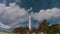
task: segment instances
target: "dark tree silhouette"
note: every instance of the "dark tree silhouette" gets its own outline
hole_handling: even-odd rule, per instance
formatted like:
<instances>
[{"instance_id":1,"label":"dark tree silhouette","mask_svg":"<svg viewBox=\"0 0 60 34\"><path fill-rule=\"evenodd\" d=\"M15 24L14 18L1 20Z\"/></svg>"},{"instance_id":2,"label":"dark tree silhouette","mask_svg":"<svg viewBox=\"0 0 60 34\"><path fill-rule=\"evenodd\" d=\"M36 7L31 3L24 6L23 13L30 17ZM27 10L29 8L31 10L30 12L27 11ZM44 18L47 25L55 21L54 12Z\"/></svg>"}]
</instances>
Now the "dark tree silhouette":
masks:
<instances>
[{"instance_id":1,"label":"dark tree silhouette","mask_svg":"<svg viewBox=\"0 0 60 34\"><path fill-rule=\"evenodd\" d=\"M45 18L39 25L39 30L42 32L46 32L49 26L49 24Z\"/></svg>"},{"instance_id":2,"label":"dark tree silhouette","mask_svg":"<svg viewBox=\"0 0 60 34\"><path fill-rule=\"evenodd\" d=\"M19 33L26 34L26 33L28 29L29 28L18 27L19 28L16 28L12 31L15 33Z\"/></svg>"},{"instance_id":3,"label":"dark tree silhouette","mask_svg":"<svg viewBox=\"0 0 60 34\"><path fill-rule=\"evenodd\" d=\"M59 24L54 24L48 28L47 33L52 34L54 34L59 33L60 29Z\"/></svg>"}]
</instances>

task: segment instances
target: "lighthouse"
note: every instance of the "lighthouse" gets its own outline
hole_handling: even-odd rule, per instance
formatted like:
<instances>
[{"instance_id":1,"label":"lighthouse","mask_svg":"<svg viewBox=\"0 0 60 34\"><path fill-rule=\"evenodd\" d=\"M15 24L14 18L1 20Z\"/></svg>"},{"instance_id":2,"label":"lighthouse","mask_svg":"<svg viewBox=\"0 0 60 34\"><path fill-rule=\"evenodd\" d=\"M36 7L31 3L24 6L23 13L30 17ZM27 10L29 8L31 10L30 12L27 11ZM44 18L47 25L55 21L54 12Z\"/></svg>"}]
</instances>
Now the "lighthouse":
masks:
<instances>
[{"instance_id":1,"label":"lighthouse","mask_svg":"<svg viewBox=\"0 0 60 34\"><path fill-rule=\"evenodd\" d=\"M31 15L29 15L29 31L31 31L32 27L31 19Z\"/></svg>"},{"instance_id":2,"label":"lighthouse","mask_svg":"<svg viewBox=\"0 0 60 34\"><path fill-rule=\"evenodd\" d=\"M26 11L28 11L28 17L29 21L28 19L29 22L28 27L30 32L32 28L31 16L31 12L30 12L32 9L32 7Z\"/></svg>"}]
</instances>

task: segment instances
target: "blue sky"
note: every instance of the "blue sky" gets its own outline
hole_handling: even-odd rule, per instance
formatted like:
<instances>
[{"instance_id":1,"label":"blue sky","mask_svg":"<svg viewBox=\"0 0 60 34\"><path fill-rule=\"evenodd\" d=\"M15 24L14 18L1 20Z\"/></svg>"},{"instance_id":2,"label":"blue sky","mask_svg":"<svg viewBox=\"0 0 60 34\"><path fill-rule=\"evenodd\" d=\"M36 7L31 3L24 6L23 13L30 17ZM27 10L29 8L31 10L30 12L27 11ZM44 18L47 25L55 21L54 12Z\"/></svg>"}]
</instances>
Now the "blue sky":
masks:
<instances>
[{"instance_id":1,"label":"blue sky","mask_svg":"<svg viewBox=\"0 0 60 34\"><path fill-rule=\"evenodd\" d=\"M45 19L47 19L51 25L52 24L59 23L60 25L60 0L0 0L0 31L9 31L13 29L13 28L27 26L28 24L28 12L31 13L32 21L32 26L35 27L37 27L40 22ZM36 25L37 26L35 26L35 25Z\"/></svg>"}]
</instances>

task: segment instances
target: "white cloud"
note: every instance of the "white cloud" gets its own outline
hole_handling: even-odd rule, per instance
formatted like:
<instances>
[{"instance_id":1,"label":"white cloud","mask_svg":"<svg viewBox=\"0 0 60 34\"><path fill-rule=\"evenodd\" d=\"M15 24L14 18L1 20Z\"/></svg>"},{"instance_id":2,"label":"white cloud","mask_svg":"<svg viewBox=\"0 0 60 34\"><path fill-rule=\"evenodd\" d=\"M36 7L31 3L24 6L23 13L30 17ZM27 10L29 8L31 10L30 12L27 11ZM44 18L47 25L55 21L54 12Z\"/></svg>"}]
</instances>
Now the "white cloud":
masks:
<instances>
[{"instance_id":1,"label":"white cloud","mask_svg":"<svg viewBox=\"0 0 60 34\"><path fill-rule=\"evenodd\" d=\"M28 15L27 10L24 9L19 7L19 6L14 3L10 3L9 6L5 6L7 5L3 3L0 3L0 17L7 19L11 21L10 23L8 22L10 25L11 26L13 27L14 26L20 23L21 22L27 21L28 17L26 16ZM7 25L6 27L8 27Z\"/></svg>"},{"instance_id":2,"label":"white cloud","mask_svg":"<svg viewBox=\"0 0 60 34\"><path fill-rule=\"evenodd\" d=\"M60 17L60 9L58 8L52 8L52 9L40 10L40 12L39 13L35 13L34 18L35 19L37 19L39 21L46 19L48 20L51 19L55 19Z\"/></svg>"},{"instance_id":3,"label":"white cloud","mask_svg":"<svg viewBox=\"0 0 60 34\"><path fill-rule=\"evenodd\" d=\"M0 28L6 29L10 29L11 27L7 25L4 25L1 21L0 23Z\"/></svg>"}]
</instances>

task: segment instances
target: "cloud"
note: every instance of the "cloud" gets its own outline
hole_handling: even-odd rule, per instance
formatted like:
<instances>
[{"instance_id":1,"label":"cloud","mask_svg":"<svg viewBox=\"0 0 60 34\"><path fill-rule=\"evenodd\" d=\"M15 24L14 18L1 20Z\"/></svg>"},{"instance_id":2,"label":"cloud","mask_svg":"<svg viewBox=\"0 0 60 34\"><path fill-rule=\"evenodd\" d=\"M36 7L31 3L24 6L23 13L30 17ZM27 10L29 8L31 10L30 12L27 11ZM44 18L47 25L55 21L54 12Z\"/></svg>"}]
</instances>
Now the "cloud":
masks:
<instances>
[{"instance_id":1,"label":"cloud","mask_svg":"<svg viewBox=\"0 0 60 34\"><path fill-rule=\"evenodd\" d=\"M35 18L33 19L37 19L39 21L46 19L48 20L53 19L59 19L60 17L60 9L58 8L51 8L53 9L49 9L43 10L43 9L38 12L40 13L35 13L33 17Z\"/></svg>"},{"instance_id":2,"label":"cloud","mask_svg":"<svg viewBox=\"0 0 60 34\"><path fill-rule=\"evenodd\" d=\"M19 7L19 6L15 4L17 3L10 3L9 6L5 6L7 5L3 3L0 3L0 15L1 19L0 20L4 20L5 19L10 21L10 23L9 21L7 25L9 25L13 27L13 26L17 26L17 24L24 22L28 20L28 16L26 15L28 15L27 10L24 9ZM0 23L0 24L4 23L6 23L2 21L2 23ZM5 28L4 25L3 27ZM2 19L3 17L4 19ZM5 26L7 27L9 26ZM1 27L2 27L2 26L1 25Z\"/></svg>"},{"instance_id":3,"label":"cloud","mask_svg":"<svg viewBox=\"0 0 60 34\"><path fill-rule=\"evenodd\" d=\"M10 29L10 26L6 25L4 25L1 21L0 23L0 28L6 29Z\"/></svg>"}]
</instances>

